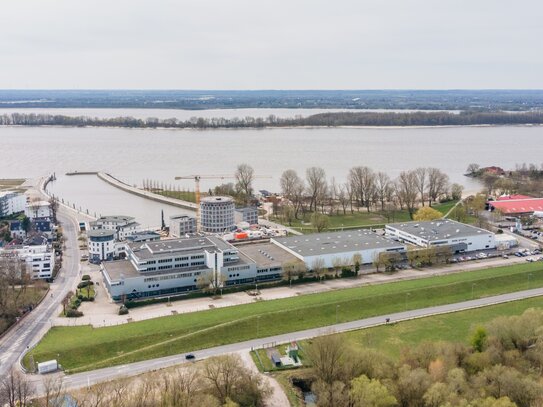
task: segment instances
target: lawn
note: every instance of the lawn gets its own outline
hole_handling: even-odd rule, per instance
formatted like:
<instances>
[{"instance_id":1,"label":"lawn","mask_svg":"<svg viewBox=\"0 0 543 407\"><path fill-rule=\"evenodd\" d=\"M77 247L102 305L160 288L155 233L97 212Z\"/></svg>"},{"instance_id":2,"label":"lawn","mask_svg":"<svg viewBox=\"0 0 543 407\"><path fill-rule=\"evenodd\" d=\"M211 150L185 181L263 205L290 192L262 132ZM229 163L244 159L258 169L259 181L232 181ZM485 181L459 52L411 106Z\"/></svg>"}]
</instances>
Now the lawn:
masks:
<instances>
[{"instance_id":1,"label":"lawn","mask_svg":"<svg viewBox=\"0 0 543 407\"><path fill-rule=\"evenodd\" d=\"M18 306L14 309L22 309L31 306L33 307L39 303L48 290L47 284L40 283L34 286L27 287L27 289L21 294L17 293L21 290L17 288L13 292L10 288L5 292L6 296L6 305L7 309L13 309L14 298L18 295L17 302ZM2 333L11 326L12 322L8 316L0 318L0 334ZM15 315L18 313L15 310Z\"/></svg>"},{"instance_id":2,"label":"lawn","mask_svg":"<svg viewBox=\"0 0 543 407\"><path fill-rule=\"evenodd\" d=\"M360 208L360 211L355 210L352 214L349 209L345 215L342 211L328 216L329 220L329 230L334 230L351 229L359 227L367 227L371 226L382 227L385 223L402 222L410 221L411 219L407 210L398 210L393 212L388 219L381 211L373 212L369 212L364 208ZM290 227L305 233L314 233L316 231L311 224L311 213L305 213L303 219L297 219L292 222ZM436 204L431 207L441 212L444 216L458 201L450 201L445 203ZM278 223L287 225L282 218L273 217L272 220Z\"/></svg>"},{"instance_id":3,"label":"lawn","mask_svg":"<svg viewBox=\"0 0 543 407\"><path fill-rule=\"evenodd\" d=\"M168 190L165 190L161 191L157 191L156 193L163 196L182 200L190 202L196 202L196 199L195 192L191 191L180 191Z\"/></svg>"},{"instance_id":4,"label":"lawn","mask_svg":"<svg viewBox=\"0 0 543 407\"><path fill-rule=\"evenodd\" d=\"M61 364L69 371L74 372L133 362L247 340L255 338L257 321L259 325L258 336L262 337L333 324L336 320L336 308L338 312L338 321L343 322L412 309L472 299L472 286L474 298L527 289L528 285L532 288L543 286L543 263L539 262L413 280L366 286L270 301L164 317L112 327L94 328L90 326L70 327L53 327L32 352L35 362L59 357Z\"/></svg>"}]
</instances>

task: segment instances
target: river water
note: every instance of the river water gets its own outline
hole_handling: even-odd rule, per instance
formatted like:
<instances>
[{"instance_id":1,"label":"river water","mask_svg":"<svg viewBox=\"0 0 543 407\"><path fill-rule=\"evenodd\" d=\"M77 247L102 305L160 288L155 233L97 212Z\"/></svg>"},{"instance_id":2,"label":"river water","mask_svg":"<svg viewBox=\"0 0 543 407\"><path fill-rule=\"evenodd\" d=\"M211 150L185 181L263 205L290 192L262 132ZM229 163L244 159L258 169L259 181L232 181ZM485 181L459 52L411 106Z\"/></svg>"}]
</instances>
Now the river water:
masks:
<instances>
[{"instance_id":1,"label":"river water","mask_svg":"<svg viewBox=\"0 0 543 407\"><path fill-rule=\"evenodd\" d=\"M193 189L192 181L174 181L174 176L195 174L208 175L233 174L237 164L245 162L254 167L256 175L255 189L279 190L279 178L283 170L290 168L297 170L303 176L307 167L319 166L325 169L328 178L335 177L337 182L344 182L349 168L359 165L365 165L395 177L403 170L424 166L438 167L448 174L452 182L459 182L471 191L479 187L474 181L463 176L469 163L476 162L483 166L495 165L510 169L518 163L527 162L541 163L543 126L506 126L500 127L398 128L322 128L207 130L34 127L0 127L0 178L33 178L56 172L58 180L50 186L52 192L92 213L135 215L143 225L160 225L160 211L164 208L166 218L171 214L185 211L145 200L114 188L92 176L64 176L67 171L105 171L130 184L141 185L144 178ZM202 181L202 190L233 179Z\"/></svg>"}]
</instances>

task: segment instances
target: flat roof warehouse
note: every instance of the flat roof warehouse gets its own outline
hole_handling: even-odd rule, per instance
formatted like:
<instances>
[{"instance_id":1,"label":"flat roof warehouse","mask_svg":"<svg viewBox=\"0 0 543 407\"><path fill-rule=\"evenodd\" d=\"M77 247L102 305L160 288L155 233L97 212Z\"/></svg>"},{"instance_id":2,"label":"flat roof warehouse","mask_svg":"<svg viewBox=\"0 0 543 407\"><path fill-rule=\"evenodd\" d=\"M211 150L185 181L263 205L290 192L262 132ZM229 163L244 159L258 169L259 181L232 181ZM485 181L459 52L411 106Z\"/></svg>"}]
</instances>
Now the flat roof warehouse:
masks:
<instances>
[{"instance_id":1,"label":"flat roof warehouse","mask_svg":"<svg viewBox=\"0 0 543 407\"><path fill-rule=\"evenodd\" d=\"M386 229L395 229L429 241L437 240L441 240L453 238L464 238L471 237L475 235L488 235L492 232L477 227L450 220L435 220L437 221L413 222L398 223L386 225Z\"/></svg>"}]
</instances>

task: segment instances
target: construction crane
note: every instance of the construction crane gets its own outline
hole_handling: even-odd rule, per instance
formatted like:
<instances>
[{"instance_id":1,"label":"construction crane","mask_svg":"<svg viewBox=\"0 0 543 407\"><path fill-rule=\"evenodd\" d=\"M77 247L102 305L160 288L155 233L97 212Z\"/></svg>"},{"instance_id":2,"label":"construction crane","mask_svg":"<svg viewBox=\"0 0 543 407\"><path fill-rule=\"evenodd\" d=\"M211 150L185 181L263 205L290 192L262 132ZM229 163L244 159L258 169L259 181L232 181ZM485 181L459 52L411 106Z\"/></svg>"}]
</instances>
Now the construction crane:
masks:
<instances>
[{"instance_id":1,"label":"construction crane","mask_svg":"<svg viewBox=\"0 0 543 407\"><path fill-rule=\"evenodd\" d=\"M231 179L235 178L235 176L230 174L224 175L198 175L176 176L174 180L193 179L195 182L195 199L197 208L196 219L196 227L198 233L201 229L200 218L200 179L212 179L216 180ZM254 176L254 178L271 178L273 177L267 176Z\"/></svg>"}]
</instances>

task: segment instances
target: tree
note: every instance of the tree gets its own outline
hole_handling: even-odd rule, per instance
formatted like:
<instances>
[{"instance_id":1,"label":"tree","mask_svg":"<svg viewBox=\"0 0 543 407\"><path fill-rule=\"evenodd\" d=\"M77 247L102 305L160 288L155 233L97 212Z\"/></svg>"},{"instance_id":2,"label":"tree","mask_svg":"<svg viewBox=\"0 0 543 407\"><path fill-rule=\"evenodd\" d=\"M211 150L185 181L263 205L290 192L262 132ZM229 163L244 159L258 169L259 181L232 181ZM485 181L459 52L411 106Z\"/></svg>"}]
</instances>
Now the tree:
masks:
<instances>
[{"instance_id":1,"label":"tree","mask_svg":"<svg viewBox=\"0 0 543 407\"><path fill-rule=\"evenodd\" d=\"M351 259L355 269L355 273L358 275L359 270L362 263L362 257L360 253L355 253L354 255L353 253L352 259Z\"/></svg>"},{"instance_id":2,"label":"tree","mask_svg":"<svg viewBox=\"0 0 543 407\"><path fill-rule=\"evenodd\" d=\"M345 345L343 339L337 335L327 335L313 339L307 351L307 356L311 363L311 370L317 380L319 380L330 385L336 381L340 381L343 379L346 360L349 356L345 351Z\"/></svg>"},{"instance_id":3,"label":"tree","mask_svg":"<svg viewBox=\"0 0 543 407\"><path fill-rule=\"evenodd\" d=\"M332 259L332 264L336 278L339 274L340 273L342 268L344 265L344 261L341 257L337 257L337 256Z\"/></svg>"},{"instance_id":4,"label":"tree","mask_svg":"<svg viewBox=\"0 0 543 407\"><path fill-rule=\"evenodd\" d=\"M243 195L246 203L248 203L253 194L253 188L252 184L254 180L254 169L249 165L244 163L237 166L235 174L236 184L236 189L238 193Z\"/></svg>"},{"instance_id":5,"label":"tree","mask_svg":"<svg viewBox=\"0 0 543 407\"><path fill-rule=\"evenodd\" d=\"M378 379L369 379L366 375L362 375L351 381L351 388L349 392L351 402L353 407L391 407L397 405L397 401L393 395L389 391Z\"/></svg>"},{"instance_id":6,"label":"tree","mask_svg":"<svg viewBox=\"0 0 543 407\"><path fill-rule=\"evenodd\" d=\"M402 171L396 181L396 193L398 197L401 201L406 207L408 211L411 218L412 218L415 211L418 192L417 185L417 177L413 171Z\"/></svg>"},{"instance_id":7,"label":"tree","mask_svg":"<svg viewBox=\"0 0 543 407\"><path fill-rule=\"evenodd\" d=\"M452 210L449 216L452 220L455 220L462 223L466 222L467 218L467 212L465 206L462 204L457 204Z\"/></svg>"},{"instance_id":8,"label":"tree","mask_svg":"<svg viewBox=\"0 0 543 407\"><path fill-rule=\"evenodd\" d=\"M376 177L374 172L368 167L357 166L350 169L348 177L349 182L353 191L353 196L357 199L358 207L365 206L368 212L376 194Z\"/></svg>"},{"instance_id":9,"label":"tree","mask_svg":"<svg viewBox=\"0 0 543 407\"><path fill-rule=\"evenodd\" d=\"M386 173L382 172L378 172L376 175L375 180L376 191L377 197L381 205L381 211L384 211L385 203L390 200L392 188L390 177Z\"/></svg>"},{"instance_id":10,"label":"tree","mask_svg":"<svg viewBox=\"0 0 543 407\"><path fill-rule=\"evenodd\" d=\"M7 375L0 379L0 405L6 405L9 407L24 407L31 406L31 399L34 394L34 389L30 382L26 378L23 374L13 368L7 373Z\"/></svg>"},{"instance_id":11,"label":"tree","mask_svg":"<svg viewBox=\"0 0 543 407\"><path fill-rule=\"evenodd\" d=\"M329 220L328 216L317 212L314 212L311 216L311 222L313 226L317 231L319 233L320 233L328 228L329 224Z\"/></svg>"},{"instance_id":12,"label":"tree","mask_svg":"<svg viewBox=\"0 0 543 407\"><path fill-rule=\"evenodd\" d=\"M451 186L450 191L451 189L451 198L454 200L460 200L462 197L462 195L464 188L462 185L455 183L454 182Z\"/></svg>"},{"instance_id":13,"label":"tree","mask_svg":"<svg viewBox=\"0 0 543 407\"><path fill-rule=\"evenodd\" d=\"M474 350L478 352L482 352L484 349L487 339L487 333L485 328L483 327L478 327L473 334L470 341L472 346Z\"/></svg>"},{"instance_id":14,"label":"tree","mask_svg":"<svg viewBox=\"0 0 543 407\"><path fill-rule=\"evenodd\" d=\"M293 206L289 204L285 204L281 206L281 212L285 222L287 222L289 226L292 226L292 221L295 220L295 214L296 212L294 206Z\"/></svg>"},{"instance_id":15,"label":"tree","mask_svg":"<svg viewBox=\"0 0 543 407\"><path fill-rule=\"evenodd\" d=\"M58 201L55 197L51 197L49 200L50 207L52 218L53 223L57 224L57 218L58 208L59 206Z\"/></svg>"},{"instance_id":16,"label":"tree","mask_svg":"<svg viewBox=\"0 0 543 407\"><path fill-rule=\"evenodd\" d=\"M306 271L306 267L304 262L299 261L290 261L286 262L282 265L283 273L283 279L290 282L294 279L299 277Z\"/></svg>"},{"instance_id":17,"label":"tree","mask_svg":"<svg viewBox=\"0 0 543 407\"><path fill-rule=\"evenodd\" d=\"M301 184L303 184L303 180L299 177L295 170L289 169L283 172L280 179L280 183L282 194L284 197L291 201L293 201L297 188Z\"/></svg>"},{"instance_id":18,"label":"tree","mask_svg":"<svg viewBox=\"0 0 543 407\"><path fill-rule=\"evenodd\" d=\"M419 221L430 221L438 219L442 219L443 215L442 213L430 207L423 207L418 209L416 213L414 214L413 219Z\"/></svg>"},{"instance_id":19,"label":"tree","mask_svg":"<svg viewBox=\"0 0 543 407\"><path fill-rule=\"evenodd\" d=\"M427 169L423 167L419 167L414 171L416 179L416 183L418 191L420 195L420 201L422 206L424 207L425 201L425 195L427 187L426 183L427 181Z\"/></svg>"},{"instance_id":20,"label":"tree","mask_svg":"<svg viewBox=\"0 0 543 407\"><path fill-rule=\"evenodd\" d=\"M348 187L348 185L340 185L338 191L337 197L342 209L344 215L346 214L346 210L347 206L349 203L349 196L347 191Z\"/></svg>"},{"instance_id":21,"label":"tree","mask_svg":"<svg viewBox=\"0 0 543 407\"><path fill-rule=\"evenodd\" d=\"M320 203L320 199L325 195L327 187L326 176L325 172L322 168L318 167L311 167L306 170L306 177L308 193L310 197L310 204L309 208L310 212L313 209L316 213L317 208Z\"/></svg>"},{"instance_id":22,"label":"tree","mask_svg":"<svg viewBox=\"0 0 543 407\"><path fill-rule=\"evenodd\" d=\"M403 365L398 370L398 376L396 388L397 388L397 393L396 397L400 405L414 407L423 405L422 401L424 395L431 385L432 383L430 376L424 369L420 368L412 369L407 365Z\"/></svg>"},{"instance_id":23,"label":"tree","mask_svg":"<svg viewBox=\"0 0 543 407\"><path fill-rule=\"evenodd\" d=\"M469 164L466 171L468 175L473 175L471 176L478 174L480 170L480 168L479 164L474 163L470 163L472 164Z\"/></svg>"},{"instance_id":24,"label":"tree","mask_svg":"<svg viewBox=\"0 0 543 407\"><path fill-rule=\"evenodd\" d=\"M319 280L321 280L326 270L325 266L325 262L323 258L322 257L318 257L313 260L313 261L311 265L312 269L312 271Z\"/></svg>"},{"instance_id":25,"label":"tree","mask_svg":"<svg viewBox=\"0 0 543 407\"><path fill-rule=\"evenodd\" d=\"M224 284L226 280L223 274L219 271L216 272L210 271L202 274L197 278L196 286L203 291L212 293L216 295L218 291Z\"/></svg>"},{"instance_id":26,"label":"tree","mask_svg":"<svg viewBox=\"0 0 543 407\"><path fill-rule=\"evenodd\" d=\"M70 290L62 300L63 312L64 315L66 315L66 307L70 304L71 300L71 299L74 295L75 294L71 291Z\"/></svg>"},{"instance_id":27,"label":"tree","mask_svg":"<svg viewBox=\"0 0 543 407\"><path fill-rule=\"evenodd\" d=\"M449 179L447 175L440 170L436 168L427 168L428 180L428 192L429 206L431 206L433 202L437 202L440 197L447 194Z\"/></svg>"}]
</instances>

